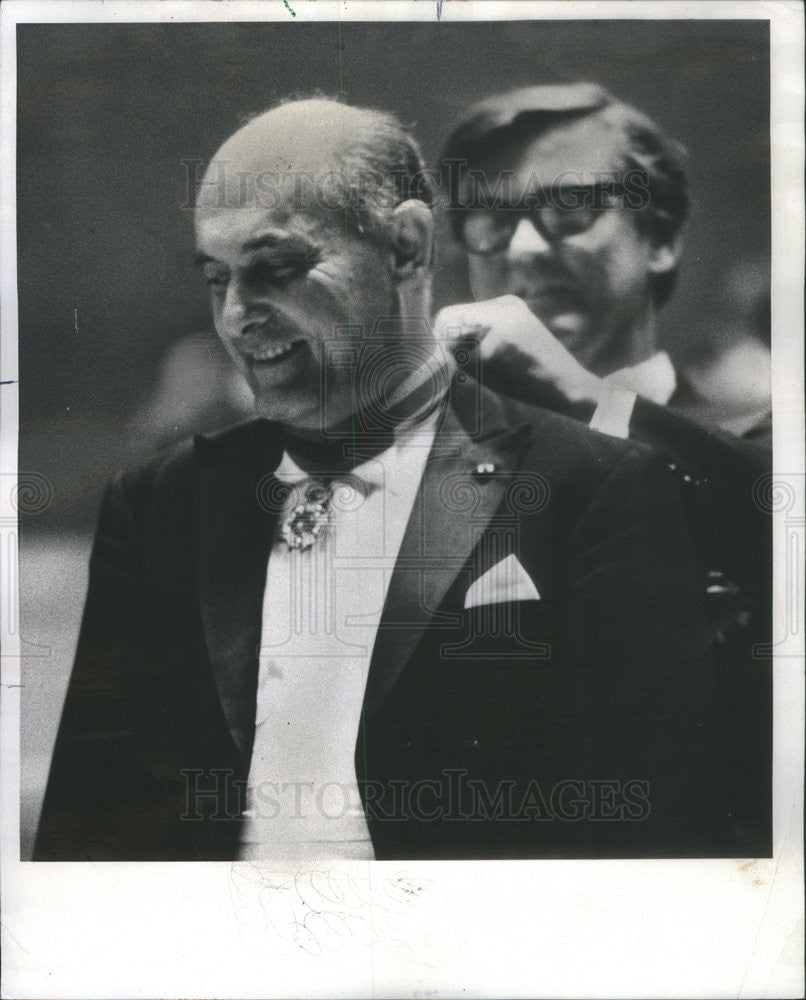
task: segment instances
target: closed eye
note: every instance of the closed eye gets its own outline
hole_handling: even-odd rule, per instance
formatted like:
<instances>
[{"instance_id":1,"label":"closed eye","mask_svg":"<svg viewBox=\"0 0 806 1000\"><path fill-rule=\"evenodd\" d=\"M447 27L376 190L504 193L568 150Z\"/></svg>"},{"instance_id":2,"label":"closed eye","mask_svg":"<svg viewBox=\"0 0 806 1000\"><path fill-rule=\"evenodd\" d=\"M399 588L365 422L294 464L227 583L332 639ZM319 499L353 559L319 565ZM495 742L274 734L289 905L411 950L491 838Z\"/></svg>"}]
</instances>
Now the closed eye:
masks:
<instances>
[{"instance_id":1,"label":"closed eye","mask_svg":"<svg viewBox=\"0 0 806 1000\"><path fill-rule=\"evenodd\" d=\"M225 287L229 280L229 272L225 269L211 262L208 262L202 265L202 272L206 283L210 288L220 289Z\"/></svg>"},{"instance_id":2,"label":"closed eye","mask_svg":"<svg viewBox=\"0 0 806 1000\"><path fill-rule=\"evenodd\" d=\"M293 280L303 277L321 261L322 255L319 248L307 242L299 241L303 245L289 248L287 240L283 247L261 246L258 253L240 269L242 278L247 284L255 288L270 286L283 287ZM196 255L196 264L200 267L207 285L214 290L223 290L231 280L231 271L221 262L201 253Z\"/></svg>"},{"instance_id":3,"label":"closed eye","mask_svg":"<svg viewBox=\"0 0 806 1000\"><path fill-rule=\"evenodd\" d=\"M321 261L321 253L316 246L295 247L295 252L289 253L287 248L267 249L253 259L247 270L248 277L260 284L266 283L283 285L297 278L303 277Z\"/></svg>"},{"instance_id":4,"label":"closed eye","mask_svg":"<svg viewBox=\"0 0 806 1000\"><path fill-rule=\"evenodd\" d=\"M249 277L262 284L286 284L296 278L304 277L314 264L307 261L292 261L283 263L271 261L264 261L258 260L249 269Z\"/></svg>"},{"instance_id":5,"label":"closed eye","mask_svg":"<svg viewBox=\"0 0 806 1000\"><path fill-rule=\"evenodd\" d=\"M201 269L205 282L212 288L222 288L229 280L229 271L220 264L208 257L197 259L196 262Z\"/></svg>"}]
</instances>

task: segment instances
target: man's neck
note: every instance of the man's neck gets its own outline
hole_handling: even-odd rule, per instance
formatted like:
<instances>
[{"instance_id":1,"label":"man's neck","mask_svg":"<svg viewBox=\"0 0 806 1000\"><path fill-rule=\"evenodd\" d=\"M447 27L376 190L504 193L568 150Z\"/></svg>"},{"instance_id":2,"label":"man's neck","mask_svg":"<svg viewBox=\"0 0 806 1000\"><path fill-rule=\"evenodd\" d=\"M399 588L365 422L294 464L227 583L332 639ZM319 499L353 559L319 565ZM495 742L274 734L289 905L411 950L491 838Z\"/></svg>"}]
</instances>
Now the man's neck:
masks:
<instances>
[{"instance_id":1,"label":"man's neck","mask_svg":"<svg viewBox=\"0 0 806 1000\"><path fill-rule=\"evenodd\" d=\"M402 430L415 427L430 416L444 402L453 370L450 356L434 350L422 363L386 392L384 400L374 400L359 408L339 423L317 429L284 427L285 447L300 466L308 471L336 471L350 468L388 449Z\"/></svg>"},{"instance_id":2,"label":"man's neck","mask_svg":"<svg viewBox=\"0 0 806 1000\"><path fill-rule=\"evenodd\" d=\"M632 322L629 329L619 334L612 340L613 350L603 354L592 368L595 374L603 377L621 369L633 367L647 361L659 352L656 332L655 309L650 305L646 312Z\"/></svg>"}]
</instances>

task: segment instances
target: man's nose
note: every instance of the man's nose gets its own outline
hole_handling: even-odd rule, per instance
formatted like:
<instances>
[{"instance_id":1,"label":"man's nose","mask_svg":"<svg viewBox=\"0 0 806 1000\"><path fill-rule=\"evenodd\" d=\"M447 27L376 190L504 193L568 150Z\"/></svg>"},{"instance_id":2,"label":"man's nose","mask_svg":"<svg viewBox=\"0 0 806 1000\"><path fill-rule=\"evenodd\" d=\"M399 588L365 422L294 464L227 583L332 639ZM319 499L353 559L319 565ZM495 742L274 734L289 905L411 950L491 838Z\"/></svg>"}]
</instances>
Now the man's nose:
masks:
<instances>
[{"instance_id":1,"label":"man's nose","mask_svg":"<svg viewBox=\"0 0 806 1000\"><path fill-rule=\"evenodd\" d=\"M234 275L229 281L227 285L222 312L225 325L231 328L238 329L247 317L253 305L253 297L245 283Z\"/></svg>"},{"instance_id":2,"label":"man's nose","mask_svg":"<svg viewBox=\"0 0 806 1000\"><path fill-rule=\"evenodd\" d=\"M515 257L543 255L550 251L551 245L539 231L534 224L532 220L527 217L521 217L518 222L508 246L508 254Z\"/></svg>"}]
</instances>

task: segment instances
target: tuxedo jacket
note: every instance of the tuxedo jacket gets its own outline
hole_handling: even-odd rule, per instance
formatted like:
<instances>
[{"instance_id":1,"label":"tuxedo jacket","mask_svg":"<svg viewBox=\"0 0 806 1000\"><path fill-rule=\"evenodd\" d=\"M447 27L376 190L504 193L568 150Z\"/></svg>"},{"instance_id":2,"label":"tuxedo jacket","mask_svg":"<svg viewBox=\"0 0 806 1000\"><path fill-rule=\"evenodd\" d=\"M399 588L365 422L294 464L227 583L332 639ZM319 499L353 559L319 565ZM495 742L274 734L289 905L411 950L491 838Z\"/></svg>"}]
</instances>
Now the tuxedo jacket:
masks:
<instances>
[{"instance_id":1,"label":"tuxedo jacket","mask_svg":"<svg viewBox=\"0 0 806 1000\"><path fill-rule=\"evenodd\" d=\"M769 599L771 575L771 521L769 505L764 503L764 478L772 473L772 439L771 414L742 436L736 436L696 417L703 401L678 372L678 386L667 406L637 396L629 423L629 438L649 445L667 460L679 483L689 521L704 561L737 583L756 605ZM535 388L533 380L514 373L507 384L495 382L494 388L501 393L588 424L594 413L594 403L571 403L558 391L550 387Z\"/></svg>"},{"instance_id":2,"label":"tuxedo jacket","mask_svg":"<svg viewBox=\"0 0 806 1000\"><path fill-rule=\"evenodd\" d=\"M667 459L671 471L677 476L687 517L706 576L708 614L715 634L714 651L718 698L725 725L727 763L723 791L734 843L732 854L747 857L772 856L773 693L772 688L772 512L766 496L772 470L771 418L770 414L740 438L690 416L692 405L701 403L683 377L679 377L677 391L665 408L638 396L630 423L630 437L650 444Z\"/></svg>"},{"instance_id":3,"label":"tuxedo jacket","mask_svg":"<svg viewBox=\"0 0 806 1000\"><path fill-rule=\"evenodd\" d=\"M771 414L740 437L700 420L704 401L679 372L677 389L666 407L637 396L629 424L629 438L651 445L666 460L679 485L687 519L704 572L708 614L711 623L719 705L725 722L727 761L723 793L731 823L734 855L748 857L770 856L772 852L772 743L773 721L772 674L772 515L767 493L772 470ZM516 377L501 390L588 424L594 412L593 404L571 404L555 391L542 388L537 399L533 383Z\"/></svg>"},{"instance_id":4,"label":"tuxedo jacket","mask_svg":"<svg viewBox=\"0 0 806 1000\"><path fill-rule=\"evenodd\" d=\"M453 386L433 443L392 576L371 658L355 754L356 774L377 859L698 856L731 853L719 792L724 764L721 711L716 703L702 576L685 522L676 476L647 447L598 435L568 418L515 403L468 383ZM228 860L236 856L254 733L262 605L267 562L279 518L270 498L283 445L281 430L271 422L257 421L186 444L114 479L103 500L91 561L88 596L35 847L35 860ZM513 554L539 595L465 608L472 583Z\"/></svg>"}]
</instances>

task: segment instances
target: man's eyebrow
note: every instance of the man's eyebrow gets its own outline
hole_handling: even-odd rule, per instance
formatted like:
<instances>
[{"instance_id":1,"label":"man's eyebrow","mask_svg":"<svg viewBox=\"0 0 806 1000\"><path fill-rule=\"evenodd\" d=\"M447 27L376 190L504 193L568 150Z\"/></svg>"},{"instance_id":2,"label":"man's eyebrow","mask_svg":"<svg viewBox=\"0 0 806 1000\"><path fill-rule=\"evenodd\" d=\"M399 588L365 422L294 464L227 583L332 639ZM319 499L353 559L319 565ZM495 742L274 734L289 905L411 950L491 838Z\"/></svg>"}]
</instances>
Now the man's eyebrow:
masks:
<instances>
[{"instance_id":1,"label":"man's eyebrow","mask_svg":"<svg viewBox=\"0 0 806 1000\"><path fill-rule=\"evenodd\" d=\"M242 251L247 253L262 249L276 250L282 253L288 253L295 254L302 260L313 264L321 258L321 250L319 246L307 237L296 234L281 235L276 233L267 233L249 240L242 245ZM202 251L197 251L192 258L195 266L200 267L208 263L218 263L217 259Z\"/></svg>"},{"instance_id":2,"label":"man's eyebrow","mask_svg":"<svg viewBox=\"0 0 806 1000\"><path fill-rule=\"evenodd\" d=\"M278 249L284 251L296 252L303 256L318 256L320 249L318 245L307 237L297 234L266 233L250 240L243 244L243 250L248 252L260 249Z\"/></svg>"}]
</instances>

